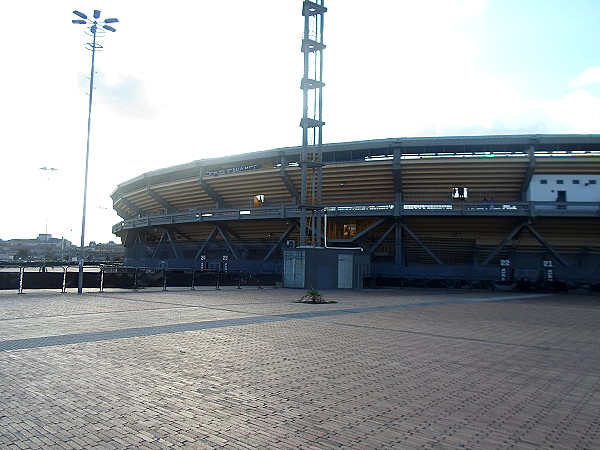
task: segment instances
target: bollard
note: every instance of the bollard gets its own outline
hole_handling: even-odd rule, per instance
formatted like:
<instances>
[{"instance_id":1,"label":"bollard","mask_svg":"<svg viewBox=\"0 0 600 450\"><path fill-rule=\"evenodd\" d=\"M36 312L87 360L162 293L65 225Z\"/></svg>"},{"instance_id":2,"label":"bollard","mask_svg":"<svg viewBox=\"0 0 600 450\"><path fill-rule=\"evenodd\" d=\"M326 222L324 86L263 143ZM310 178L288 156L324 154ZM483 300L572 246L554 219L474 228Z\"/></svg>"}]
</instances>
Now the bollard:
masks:
<instances>
[{"instance_id":1,"label":"bollard","mask_svg":"<svg viewBox=\"0 0 600 450\"><path fill-rule=\"evenodd\" d=\"M103 292L104 276L104 266L101 266L101 270L100 277L101 275L100 282L100 292Z\"/></svg>"},{"instance_id":2,"label":"bollard","mask_svg":"<svg viewBox=\"0 0 600 450\"><path fill-rule=\"evenodd\" d=\"M217 273L217 277L216 290L220 290L220 270L218 270Z\"/></svg>"},{"instance_id":3,"label":"bollard","mask_svg":"<svg viewBox=\"0 0 600 450\"><path fill-rule=\"evenodd\" d=\"M196 270L193 270L192 272L191 289L191 290L195 290L195 276Z\"/></svg>"},{"instance_id":4,"label":"bollard","mask_svg":"<svg viewBox=\"0 0 600 450\"><path fill-rule=\"evenodd\" d=\"M63 276L62 289L62 293L65 293L66 291L66 285L67 271L67 267L63 267Z\"/></svg>"},{"instance_id":5,"label":"bollard","mask_svg":"<svg viewBox=\"0 0 600 450\"><path fill-rule=\"evenodd\" d=\"M261 272L259 272L257 276L258 281L258 285L257 288L260 289L264 289L262 288L261 279Z\"/></svg>"},{"instance_id":6,"label":"bollard","mask_svg":"<svg viewBox=\"0 0 600 450\"><path fill-rule=\"evenodd\" d=\"M242 281L242 271L240 271L238 277L238 284L237 289L242 289L241 285Z\"/></svg>"},{"instance_id":7,"label":"bollard","mask_svg":"<svg viewBox=\"0 0 600 450\"><path fill-rule=\"evenodd\" d=\"M23 283L24 271L24 267L21 266L20 269L19 289L18 293L21 294L23 294Z\"/></svg>"},{"instance_id":8,"label":"bollard","mask_svg":"<svg viewBox=\"0 0 600 450\"><path fill-rule=\"evenodd\" d=\"M134 274L134 280L133 289L135 292L138 288L137 283L137 269L135 269Z\"/></svg>"},{"instance_id":9,"label":"bollard","mask_svg":"<svg viewBox=\"0 0 600 450\"><path fill-rule=\"evenodd\" d=\"M163 291L166 291L167 289L167 271L165 270L163 270Z\"/></svg>"}]
</instances>

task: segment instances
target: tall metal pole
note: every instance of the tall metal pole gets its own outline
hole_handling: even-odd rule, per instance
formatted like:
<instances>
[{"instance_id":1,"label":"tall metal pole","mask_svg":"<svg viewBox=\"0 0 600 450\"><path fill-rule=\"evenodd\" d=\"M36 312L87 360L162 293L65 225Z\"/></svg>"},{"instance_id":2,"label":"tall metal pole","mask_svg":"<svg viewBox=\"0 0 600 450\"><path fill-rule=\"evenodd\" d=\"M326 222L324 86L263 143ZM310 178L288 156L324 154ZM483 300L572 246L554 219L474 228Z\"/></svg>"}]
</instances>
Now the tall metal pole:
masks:
<instances>
[{"instance_id":1,"label":"tall metal pole","mask_svg":"<svg viewBox=\"0 0 600 450\"><path fill-rule=\"evenodd\" d=\"M91 123L91 119L93 98L95 63L96 41L97 29L95 25L90 28L93 34L93 41L91 47L92 54L90 78L89 97L87 131L87 139L85 165L84 186L83 198L82 219L81 233L80 250L78 265L78 294L82 294L83 288L84 262L85 242L86 209L87 205L87 193L88 183L89 161L90 143Z\"/></svg>"},{"instance_id":2,"label":"tall metal pole","mask_svg":"<svg viewBox=\"0 0 600 450\"><path fill-rule=\"evenodd\" d=\"M89 94L87 133L87 138L85 166L82 217L81 236L78 266L79 271L78 276L78 294L82 294L83 290L84 265L85 253L85 234L88 180L90 144L91 124L91 119L93 100L95 65L95 56L96 50L101 50L102 46L96 43L98 31L105 31L97 29L100 25L103 29L113 32L117 31L110 24L118 22L117 18L110 18L103 21L99 21L101 11L94 9L93 20L88 18L85 14L78 11L73 11L73 13L80 18L71 21L76 24L91 25L89 29L93 37L93 42L88 44L91 48L92 53Z\"/></svg>"}]
</instances>

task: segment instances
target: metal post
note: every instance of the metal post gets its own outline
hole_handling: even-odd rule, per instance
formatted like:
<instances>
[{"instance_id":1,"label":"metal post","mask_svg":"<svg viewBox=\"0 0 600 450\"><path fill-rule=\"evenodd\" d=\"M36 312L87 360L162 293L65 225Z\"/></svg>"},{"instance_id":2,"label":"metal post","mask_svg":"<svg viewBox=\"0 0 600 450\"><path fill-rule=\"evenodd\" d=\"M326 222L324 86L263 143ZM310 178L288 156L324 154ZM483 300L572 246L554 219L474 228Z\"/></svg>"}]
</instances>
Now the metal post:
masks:
<instances>
[{"instance_id":1,"label":"metal post","mask_svg":"<svg viewBox=\"0 0 600 450\"><path fill-rule=\"evenodd\" d=\"M87 131L87 139L85 165L83 200L81 236L78 267L78 294L82 294L83 289L84 269L84 260L86 209L88 180L90 144L91 122L91 118L93 99L95 64L95 56L96 50L101 50L102 46L96 43L96 40L99 26L112 32L116 31L113 27L106 24L118 22L116 18L107 19L102 22L95 20L88 19L86 15L78 11L73 11L74 14L81 18L71 21L77 24L91 25L89 29L93 38L93 42L86 44L91 47L92 55L90 77ZM100 10L95 10L93 15L94 19L99 19L101 14Z\"/></svg>"},{"instance_id":2,"label":"metal post","mask_svg":"<svg viewBox=\"0 0 600 450\"><path fill-rule=\"evenodd\" d=\"M17 292L20 294L23 294L23 284L24 272L24 268L22 265L20 268L19 291Z\"/></svg>"},{"instance_id":3,"label":"metal post","mask_svg":"<svg viewBox=\"0 0 600 450\"><path fill-rule=\"evenodd\" d=\"M83 284L84 262L85 234L87 193L88 181L90 144L91 122L91 118L93 99L94 73L95 63L96 39L96 27L92 26L91 28L93 36L92 50L89 95L87 130L87 137L84 180L83 203L82 216L81 237L80 246L78 282L78 294L82 294Z\"/></svg>"},{"instance_id":4,"label":"metal post","mask_svg":"<svg viewBox=\"0 0 600 450\"><path fill-rule=\"evenodd\" d=\"M62 293L65 293L66 291L66 285L67 271L67 267L63 267L63 276L62 289Z\"/></svg>"},{"instance_id":5,"label":"metal post","mask_svg":"<svg viewBox=\"0 0 600 450\"><path fill-rule=\"evenodd\" d=\"M104 271L105 267L103 266L101 266L101 271L100 288L100 292L103 292L104 278Z\"/></svg>"}]
</instances>

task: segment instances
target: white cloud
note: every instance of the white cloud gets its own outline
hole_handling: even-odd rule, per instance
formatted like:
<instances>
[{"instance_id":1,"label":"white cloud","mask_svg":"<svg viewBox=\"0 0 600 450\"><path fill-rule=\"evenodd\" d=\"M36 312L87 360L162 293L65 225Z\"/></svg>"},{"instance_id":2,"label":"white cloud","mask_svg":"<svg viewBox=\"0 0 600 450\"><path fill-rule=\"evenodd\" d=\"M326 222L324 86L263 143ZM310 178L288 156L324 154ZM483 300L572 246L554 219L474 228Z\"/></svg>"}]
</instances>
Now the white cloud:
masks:
<instances>
[{"instance_id":1,"label":"white cloud","mask_svg":"<svg viewBox=\"0 0 600 450\"><path fill-rule=\"evenodd\" d=\"M593 84L600 84L600 67L592 67L587 69L570 82L569 85L570 88L578 88L586 86Z\"/></svg>"},{"instance_id":2,"label":"white cloud","mask_svg":"<svg viewBox=\"0 0 600 450\"><path fill-rule=\"evenodd\" d=\"M572 133L600 133L600 99L581 89L568 94L556 101L550 102L546 102L540 105L542 109L548 112L551 117L565 124L570 128Z\"/></svg>"}]
</instances>

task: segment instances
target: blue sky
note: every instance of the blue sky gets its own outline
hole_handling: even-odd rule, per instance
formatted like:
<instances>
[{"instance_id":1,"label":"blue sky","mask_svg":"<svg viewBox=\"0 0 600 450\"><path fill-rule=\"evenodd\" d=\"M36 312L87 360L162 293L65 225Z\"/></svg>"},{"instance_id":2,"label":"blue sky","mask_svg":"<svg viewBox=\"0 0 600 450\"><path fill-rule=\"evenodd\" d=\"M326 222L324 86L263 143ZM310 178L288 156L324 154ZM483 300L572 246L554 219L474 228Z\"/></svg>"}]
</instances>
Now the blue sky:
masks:
<instances>
[{"instance_id":1,"label":"blue sky","mask_svg":"<svg viewBox=\"0 0 600 450\"><path fill-rule=\"evenodd\" d=\"M488 71L508 80L525 95L542 98L567 94L569 82L590 67L591 62L597 61L600 48L600 29L595 25L600 13L600 2L584 0L565 1L549 0L529 0L523 1L505 0L488 3L479 28L481 45L480 64Z\"/></svg>"},{"instance_id":2,"label":"blue sky","mask_svg":"<svg viewBox=\"0 0 600 450\"><path fill-rule=\"evenodd\" d=\"M135 0L32 1L7 3L1 7L4 19L0 32L4 62L0 76L2 165L0 176L5 212L0 223L0 239L31 238L44 232L47 219L49 233L79 243L90 59L82 26L70 23L75 9L88 13L100 8L103 18L118 17L117 31L101 39L105 50L97 55L92 130L86 240L105 242L114 238L110 226L120 220L112 210L110 194L118 184L151 170L204 158L300 144L302 54L299 49L302 32L301 0L280 0L266 4L237 0L219 2L180 0L164 3ZM600 0L326 0L324 95L325 142L334 142L409 136L544 133L600 133ZM51 175L38 169L45 166L58 168Z\"/></svg>"}]
</instances>

